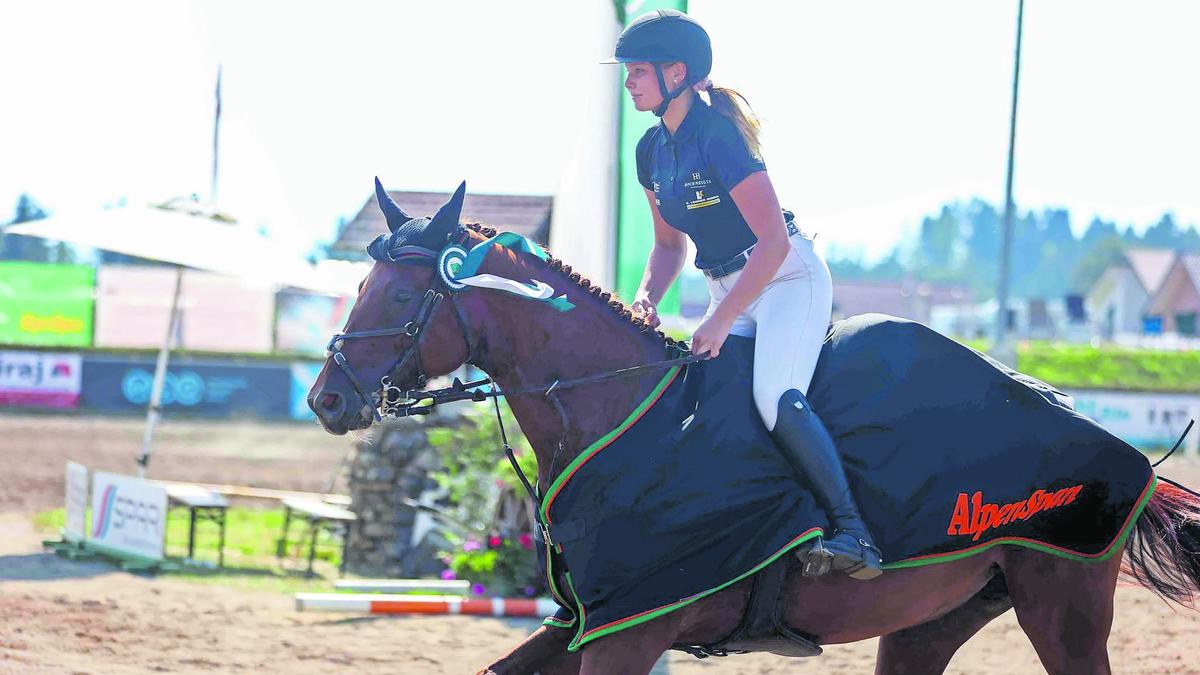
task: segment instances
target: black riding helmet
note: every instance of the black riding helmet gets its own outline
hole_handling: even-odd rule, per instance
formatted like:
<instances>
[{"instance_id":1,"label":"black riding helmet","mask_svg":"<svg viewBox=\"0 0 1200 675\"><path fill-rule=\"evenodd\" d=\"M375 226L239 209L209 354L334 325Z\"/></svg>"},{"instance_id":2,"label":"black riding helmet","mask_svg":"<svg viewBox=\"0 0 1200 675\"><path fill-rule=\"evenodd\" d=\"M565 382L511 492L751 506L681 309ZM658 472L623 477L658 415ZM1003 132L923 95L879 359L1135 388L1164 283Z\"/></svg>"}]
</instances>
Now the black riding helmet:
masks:
<instances>
[{"instance_id":1,"label":"black riding helmet","mask_svg":"<svg viewBox=\"0 0 1200 675\"><path fill-rule=\"evenodd\" d=\"M670 101L686 91L694 84L706 78L711 73L712 59L711 41L706 31L691 16L675 10L661 9L641 15L628 25L617 40L614 56L602 63L619 63L648 62L654 64L663 102L652 112L660 117L665 113ZM668 89L659 63L683 62L687 67L687 81L673 91Z\"/></svg>"}]
</instances>

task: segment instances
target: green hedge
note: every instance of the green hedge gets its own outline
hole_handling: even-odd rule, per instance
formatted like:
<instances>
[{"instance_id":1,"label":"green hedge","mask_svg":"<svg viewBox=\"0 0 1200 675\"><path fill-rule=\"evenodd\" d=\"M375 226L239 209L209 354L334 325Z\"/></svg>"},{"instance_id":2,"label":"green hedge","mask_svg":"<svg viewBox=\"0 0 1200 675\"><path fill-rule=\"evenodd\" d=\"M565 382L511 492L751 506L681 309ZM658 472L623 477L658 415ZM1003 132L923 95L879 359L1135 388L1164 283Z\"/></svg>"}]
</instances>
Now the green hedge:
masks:
<instances>
[{"instance_id":1,"label":"green hedge","mask_svg":"<svg viewBox=\"0 0 1200 675\"><path fill-rule=\"evenodd\" d=\"M1111 346L1095 347L1088 345L1056 345L1046 342L1023 342L1017 348L1017 369L1061 389L1092 389L1200 393L1200 352L1125 349ZM959 340L964 344L984 353L989 352L990 344L988 340ZM677 339L688 339L691 335L683 331L675 331Z\"/></svg>"},{"instance_id":2,"label":"green hedge","mask_svg":"<svg viewBox=\"0 0 1200 675\"><path fill-rule=\"evenodd\" d=\"M1018 370L1063 389L1106 389L1175 392L1200 392L1200 353L1183 351L1175 352L1123 349L1112 347L1097 348L1078 345L1053 346L1045 343L1032 343L1018 348Z\"/></svg>"}]
</instances>

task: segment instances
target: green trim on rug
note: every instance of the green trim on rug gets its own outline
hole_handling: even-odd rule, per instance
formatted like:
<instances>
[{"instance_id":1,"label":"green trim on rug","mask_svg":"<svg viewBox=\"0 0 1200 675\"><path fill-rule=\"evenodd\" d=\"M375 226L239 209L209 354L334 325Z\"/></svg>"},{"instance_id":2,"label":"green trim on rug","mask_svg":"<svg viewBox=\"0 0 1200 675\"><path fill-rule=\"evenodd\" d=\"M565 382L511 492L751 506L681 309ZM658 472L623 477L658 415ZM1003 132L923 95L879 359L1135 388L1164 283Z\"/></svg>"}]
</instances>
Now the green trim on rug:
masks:
<instances>
[{"instance_id":1,"label":"green trim on rug","mask_svg":"<svg viewBox=\"0 0 1200 675\"><path fill-rule=\"evenodd\" d=\"M1106 560L1119 551L1135 525L1136 521L1151 498L1157 483L1157 476L1152 474L1151 479L1117 535L1104 550L1097 554L1087 554L1077 553L1035 540L1017 537L1003 537L963 550L919 557L883 565L884 570L911 568L956 561L985 551L995 546L1003 544L1019 546L1080 562L1100 562Z\"/></svg>"},{"instance_id":2,"label":"green trim on rug","mask_svg":"<svg viewBox=\"0 0 1200 675\"><path fill-rule=\"evenodd\" d=\"M567 647L568 651L576 651L582 643L580 642L586 623L586 611L580 598L574 586L572 577L568 569L564 574L569 588L571 589L572 595L576 600L576 608L575 619L578 624L578 628L576 634Z\"/></svg>"},{"instance_id":3,"label":"green trim on rug","mask_svg":"<svg viewBox=\"0 0 1200 675\"><path fill-rule=\"evenodd\" d=\"M566 466L547 491L540 507L544 522L550 524L549 508L556 495L579 468L601 450L615 440L642 417L645 413L661 396L674 380L681 370L682 366L673 366L650 393L622 423L588 447Z\"/></svg>"},{"instance_id":4,"label":"green trim on rug","mask_svg":"<svg viewBox=\"0 0 1200 675\"><path fill-rule=\"evenodd\" d=\"M567 647L568 651L574 652L590 641L646 622L682 608L722 590L758 572L783 555L807 541L819 536L823 536L823 530L819 528L812 528L799 535L765 560L744 573L720 585L664 606L584 632L585 618L580 607L580 631ZM568 571L567 578L570 585L570 575Z\"/></svg>"},{"instance_id":5,"label":"green trim on rug","mask_svg":"<svg viewBox=\"0 0 1200 675\"><path fill-rule=\"evenodd\" d=\"M567 607L571 605L557 588L554 580L553 565L553 552L548 544L546 544L546 573L548 585L551 594L557 603L562 607Z\"/></svg>"}]
</instances>

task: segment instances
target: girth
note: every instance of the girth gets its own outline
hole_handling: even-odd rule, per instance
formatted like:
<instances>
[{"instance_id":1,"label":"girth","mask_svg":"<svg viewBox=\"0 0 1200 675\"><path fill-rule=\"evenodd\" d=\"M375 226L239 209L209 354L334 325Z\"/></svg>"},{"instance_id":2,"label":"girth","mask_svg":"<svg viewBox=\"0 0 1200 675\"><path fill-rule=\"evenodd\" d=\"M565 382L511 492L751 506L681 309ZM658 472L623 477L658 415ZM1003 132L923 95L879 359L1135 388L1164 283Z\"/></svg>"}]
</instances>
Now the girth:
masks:
<instances>
[{"instance_id":1,"label":"girth","mask_svg":"<svg viewBox=\"0 0 1200 675\"><path fill-rule=\"evenodd\" d=\"M794 556L787 554L780 557L752 577L753 583L747 608L738 626L726 637L716 642L704 645L681 643L674 644L671 649L687 652L698 658L755 652L768 652L783 656L796 657L819 656L823 649L817 644L815 636L795 632L786 625L782 616L784 601L781 595L788 570Z\"/></svg>"}]
</instances>

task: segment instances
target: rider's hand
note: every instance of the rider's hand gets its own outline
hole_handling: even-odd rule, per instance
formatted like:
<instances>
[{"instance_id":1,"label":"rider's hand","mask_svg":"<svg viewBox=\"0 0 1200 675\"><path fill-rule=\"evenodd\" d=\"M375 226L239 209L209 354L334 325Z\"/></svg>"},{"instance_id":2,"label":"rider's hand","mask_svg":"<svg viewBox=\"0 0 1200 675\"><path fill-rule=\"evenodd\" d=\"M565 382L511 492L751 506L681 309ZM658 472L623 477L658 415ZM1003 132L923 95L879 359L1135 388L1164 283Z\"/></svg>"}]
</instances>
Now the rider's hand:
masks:
<instances>
[{"instance_id":1,"label":"rider's hand","mask_svg":"<svg viewBox=\"0 0 1200 675\"><path fill-rule=\"evenodd\" d=\"M693 334L691 341L691 352L695 355L701 355L707 353L709 358L717 357L723 344L726 340L732 327L731 323L723 321L714 315L709 317L703 321Z\"/></svg>"},{"instance_id":2,"label":"rider's hand","mask_svg":"<svg viewBox=\"0 0 1200 675\"><path fill-rule=\"evenodd\" d=\"M631 310L634 315L643 318L652 328L656 328L660 325L660 320L654 303L650 301L648 297L644 296L640 296L631 304Z\"/></svg>"}]
</instances>

